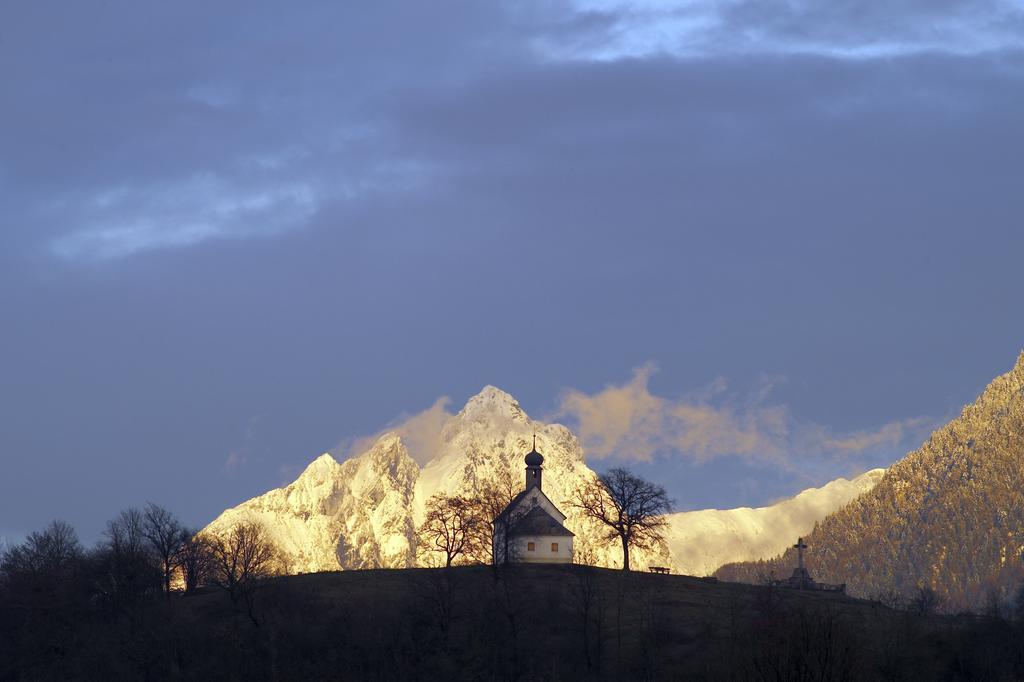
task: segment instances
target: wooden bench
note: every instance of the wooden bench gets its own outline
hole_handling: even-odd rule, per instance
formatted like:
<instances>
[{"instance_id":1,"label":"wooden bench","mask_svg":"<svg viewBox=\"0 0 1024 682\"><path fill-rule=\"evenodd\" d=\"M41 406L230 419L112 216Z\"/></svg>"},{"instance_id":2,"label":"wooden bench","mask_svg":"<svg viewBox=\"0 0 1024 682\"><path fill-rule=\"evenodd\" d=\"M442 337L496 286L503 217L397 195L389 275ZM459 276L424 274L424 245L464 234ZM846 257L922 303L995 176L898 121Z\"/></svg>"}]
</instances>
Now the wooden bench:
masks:
<instances>
[{"instance_id":1,"label":"wooden bench","mask_svg":"<svg viewBox=\"0 0 1024 682\"><path fill-rule=\"evenodd\" d=\"M669 567L655 566L650 566L648 570L652 573L661 574L670 574L671 570Z\"/></svg>"}]
</instances>

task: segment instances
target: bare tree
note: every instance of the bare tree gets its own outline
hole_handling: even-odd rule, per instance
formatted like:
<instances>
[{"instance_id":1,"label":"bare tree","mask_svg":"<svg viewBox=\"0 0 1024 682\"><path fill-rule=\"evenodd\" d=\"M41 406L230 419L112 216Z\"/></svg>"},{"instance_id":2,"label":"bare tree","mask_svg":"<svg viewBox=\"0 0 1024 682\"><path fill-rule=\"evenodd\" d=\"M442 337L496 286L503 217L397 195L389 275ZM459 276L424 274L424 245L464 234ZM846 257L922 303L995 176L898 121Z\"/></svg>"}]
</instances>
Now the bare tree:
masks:
<instances>
[{"instance_id":1,"label":"bare tree","mask_svg":"<svg viewBox=\"0 0 1024 682\"><path fill-rule=\"evenodd\" d=\"M104 535L110 548L120 554L128 556L144 555L146 551L146 539L143 531L144 523L144 514L138 509L133 507L121 511L118 516L108 522Z\"/></svg>"},{"instance_id":2,"label":"bare tree","mask_svg":"<svg viewBox=\"0 0 1024 682\"><path fill-rule=\"evenodd\" d=\"M582 511L584 515L602 524L608 541L620 540L623 552L623 570L629 571L630 548L648 549L663 541L662 532L666 524L664 515L671 511L671 501L662 487L642 479L623 468L614 468L576 489L573 505Z\"/></svg>"},{"instance_id":3,"label":"bare tree","mask_svg":"<svg viewBox=\"0 0 1024 682\"><path fill-rule=\"evenodd\" d=\"M252 521L234 525L226 535L215 537L210 540L214 582L227 591L233 604L244 602L249 617L255 625L259 626L254 607L254 593L263 580L280 572L280 551L270 538L262 524Z\"/></svg>"},{"instance_id":4,"label":"bare tree","mask_svg":"<svg viewBox=\"0 0 1024 682\"><path fill-rule=\"evenodd\" d=\"M485 522L480 506L474 501L464 497L446 495L438 492L426 502L426 516L418 531L418 550L423 554L437 552L443 554L446 567L450 567L460 556L471 557L479 554L477 546L480 540L480 525Z\"/></svg>"},{"instance_id":5,"label":"bare tree","mask_svg":"<svg viewBox=\"0 0 1024 682\"><path fill-rule=\"evenodd\" d=\"M67 566L81 559L83 554L76 532L70 525L62 521L54 520L43 531L31 533L21 545L14 545L7 549L0 560L0 572L5 573L48 574L64 570Z\"/></svg>"},{"instance_id":6,"label":"bare tree","mask_svg":"<svg viewBox=\"0 0 1024 682\"><path fill-rule=\"evenodd\" d=\"M58 674L59 667L47 667L84 638L80 632L84 623L93 624L90 586L87 577L88 561L73 528L64 522L54 521L41 531L33 532L20 544L12 544L0 555L0 679L35 679L69 677L73 671L63 667L64 675Z\"/></svg>"},{"instance_id":7,"label":"bare tree","mask_svg":"<svg viewBox=\"0 0 1024 682\"><path fill-rule=\"evenodd\" d=\"M945 598L935 590L928 586L918 586L915 593L909 603L910 610L915 613L926 616L933 615L941 610L945 604Z\"/></svg>"},{"instance_id":8,"label":"bare tree","mask_svg":"<svg viewBox=\"0 0 1024 682\"><path fill-rule=\"evenodd\" d=\"M185 531L186 538L178 553L177 564L180 569L185 588L185 593L189 594L213 576L214 562L212 547L210 540L194 531Z\"/></svg>"},{"instance_id":9,"label":"bare tree","mask_svg":"<svg viewBox=\"0 0 1024 682\"><path fill-rule=\"evenodd\" d=\"M476 538L473 544L475 555L471 558L480 563L487 563L493 559L493 549L496 531L494 522L522 490L522 484L513 478L509 469L504 469L495 476L479 482L474 502L478 506L481 517L480 522L477 526ZM505 557L509 554L508 533L501 534L505 547ZM510 521L506 519L506 524Z\"/></svg>"},{"instance_id":10,"label":"bare tree","mask_svg":"<svg viewBox=\"0 0 1024 682\"><path fill-rule=\"evenodd\" d=\"M10 546L0 557L0 593L7 592L15 603L24 608L41 608L45 612L67 607L77 586L77 581L82 571L85 556L75 531L68 523L55 520L42 531L32 532L22 544Z\"/></svg>"},{"instance_id":11,"label":"bare tree","mask_svg":"<svg viewBox=\"0 0 1024 682\"><path fill-rule=\"evenodd\" d=\"M100 559L101 579L97 586L100 592L112 606L118 607L134 601L146 594L160 583L159 571L150 552L144 530L146 517L138 508L130 508L123 511L108 523L104 533L105 539L96 556Z\"/></svg>"},{"instance_id":12,"label":"bare tree","mask_svg":"<svg viewBox=\"0 0 1024 682\"><path fill-rule=\"evenodd\" d=\"M148 543L150 548L160 563L162 574L162 583L165 594L170 595L171 581L178 559L178 555L188 538L183 526L171 512L150 502L144 511L143 516L142 532Z\"/></svg>"},{"instance_id":13,"label":"bare tree","mask_svg":"<svg viewBox=\"0 0 1024 682\"><path fill-rule=\"evenodd\" d=\"M214 571L213 577L216 583L233 593L241 587L258 580L275 575L277 567L279 551L267 534L263 525L257 522L251 521L235 524L226 535L213 538L210 542Z\"/></svg>"}]
</instances>

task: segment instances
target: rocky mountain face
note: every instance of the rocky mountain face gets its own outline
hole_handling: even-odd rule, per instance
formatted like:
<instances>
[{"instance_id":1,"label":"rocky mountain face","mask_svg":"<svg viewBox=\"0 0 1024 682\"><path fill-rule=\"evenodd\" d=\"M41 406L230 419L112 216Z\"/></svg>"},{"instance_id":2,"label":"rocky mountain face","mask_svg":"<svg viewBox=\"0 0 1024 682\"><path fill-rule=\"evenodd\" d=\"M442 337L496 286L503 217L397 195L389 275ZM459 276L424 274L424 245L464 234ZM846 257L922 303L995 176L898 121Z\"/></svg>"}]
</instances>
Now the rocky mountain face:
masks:
<instances>
[{"instance_id":1,"label":"rocky mountain face","mask_svg":"<svg viewBox=\"0 0 1024 682\"><path fill-rule=\"evenodd\" d=\"M340 464L327 453L314 461L293 483L252 499L222 513L205 531L218 533L243 520L261 521L282 549L293 572L384 567L407 567L415 564L415 528L423 518L425 502L435 493L471 495L484 485L505 479L521 487L524 480L523 458L536 434L538 450L545 456L543 490L568 517L565 525L576 534L574 549L586 562L611 567L621 566L620 548L602 542L599 529L570 505L573 488L595 475L585 462L581 443L565 426L532 420L512 396L488 385L442 426L437 449L421 469L410 456L398 435L384 433L369 450ZM793 498L767 508L684 512L670 515L666 548L659 552L630 554L634 564L641 568L649 564L669 565L678 572L705 576L725 562L773 556L826 515L874 485L882 470L873 471L849 482L842 478L819 489L807 490Z\"/></svg>"},{"instance_id":2,"label":"rocky mountain face","mask_svg":"<svg viewBox=\"0 0 1024 682\"><path fill-rule=\"evenodd\" d=\"M204 530L216 534L239 522L255 520L263 524L286 556L286 562L291 572L308 572L346 568L398 567L412 565L414 558L414 523L411 513L419 470L399 438L393 434L385 434L363 455L340 464L328 453L317 458L289 486L269 491L223 513Z\"/></svg>"},{"instance_id":3,"label":"rocky mountain face","mask_svg":"<svg viewBox=\"0 0 1024 682\"><path fill-rule=\"evenodd\" d=\"M965 407L959 417L933 433L927 442L892 467L871 491L857 498L823 520L807 538L807 564L815 580L848 584L848 592L862 597L894 592L910 596L919 586L933 588L948 599L950 608L980 607L994 599L1006 599L1023 581L1022 552L1024 545L1024 353L1011 371L993 380L975 402ZM788 575L796 561L795 550L789 550L774 560L725 566L717 572L721 577L752 582L769 573Z\"/></svg>"}]
</instances>

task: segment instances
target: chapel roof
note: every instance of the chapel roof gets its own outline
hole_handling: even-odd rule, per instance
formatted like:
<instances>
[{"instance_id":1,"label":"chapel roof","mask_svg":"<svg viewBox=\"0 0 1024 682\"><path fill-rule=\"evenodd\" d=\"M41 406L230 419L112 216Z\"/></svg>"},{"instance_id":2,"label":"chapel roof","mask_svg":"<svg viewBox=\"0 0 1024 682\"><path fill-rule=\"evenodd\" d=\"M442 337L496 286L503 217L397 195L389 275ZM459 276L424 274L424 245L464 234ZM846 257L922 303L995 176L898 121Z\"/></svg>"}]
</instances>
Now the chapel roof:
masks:
<instances>
[{"instance_id":1,"label":"chapel roof","mask_svg":"<svg viewBox=\"0 0 1024 682\"><path fill-rule=\"evenodd\" d=\"M552 536L574 536L574 534L566 528L540 506L536 506L517 520L509 531L509 537L529 535Z\"/></svg>"},{"instance_id":2,"label":"chapel roof","mask_svg":"<svg viewBox=\"0 0 1024 682\"><path fill-rule=\"evenodd\" d=\"M530 490L523 490L514 497L510 502L494 520L495 523L501 521L510 514L510 512L518 506L518 505Z\"/></svg>"}]
</instances>

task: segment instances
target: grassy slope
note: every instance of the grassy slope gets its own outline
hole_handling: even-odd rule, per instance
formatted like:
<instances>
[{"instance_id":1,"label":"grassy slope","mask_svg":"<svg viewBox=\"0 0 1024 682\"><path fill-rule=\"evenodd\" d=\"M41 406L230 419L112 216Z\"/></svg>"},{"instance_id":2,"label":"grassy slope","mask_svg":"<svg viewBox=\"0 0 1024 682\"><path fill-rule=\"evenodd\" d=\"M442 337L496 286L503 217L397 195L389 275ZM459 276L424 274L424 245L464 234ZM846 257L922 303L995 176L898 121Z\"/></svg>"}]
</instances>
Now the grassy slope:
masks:
<instances>
[{"instance_id":1,"label":"grassy slope","mask_svg":"<svg viewBox=\"0 0 1024 682\"><path fill-rule=\"evenodd\" d=\"M683 576L664 576L576 566L522 566L496 572L488 567L358 571L287 576L260 583L251 603L211 588L190 596L143 593L133 600L94 601L91 581L64 602L36 593L0 602L0 679L25 680L452 680L725 680L1024 679L1024 624L998 619L924 618L836 594L804 593L744 584L715 583ZM5 603L32 608L4 608Z\"/></svg>"},{"instance_id":2,"label":"grassy slope","mask_svg":"<svg viewBox=\"0 0 1024 682\"><path fill-rule=\"evenodd\" d=\"M762 658L776 659L771 666L803 665L793 659L817 658L822 649L835 665L854 669L861 665L867 650L879 644L862 636L869 628L896 623L901 616L881 606L842 595L765 589L757 586L575 566L534 566L513 567L497 573L489 567L353 571L289 576L276 579L257 596L257 628L241 616L228 617L230 606L222 593L210 592L187 599L192 627L198 631L216 624L216 639L243 641L242 631L260 641L231 665L254 677L270 669L275 676L317 678L326 670L339 671L340 679L583 679L604 678L655 679L685 675L710 679L743 675Z\"/></svg>"}]
</instances>

